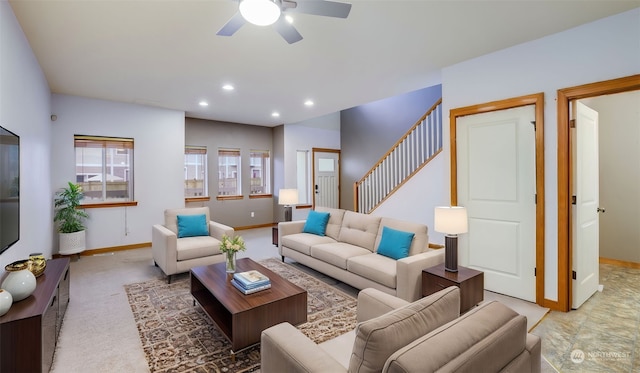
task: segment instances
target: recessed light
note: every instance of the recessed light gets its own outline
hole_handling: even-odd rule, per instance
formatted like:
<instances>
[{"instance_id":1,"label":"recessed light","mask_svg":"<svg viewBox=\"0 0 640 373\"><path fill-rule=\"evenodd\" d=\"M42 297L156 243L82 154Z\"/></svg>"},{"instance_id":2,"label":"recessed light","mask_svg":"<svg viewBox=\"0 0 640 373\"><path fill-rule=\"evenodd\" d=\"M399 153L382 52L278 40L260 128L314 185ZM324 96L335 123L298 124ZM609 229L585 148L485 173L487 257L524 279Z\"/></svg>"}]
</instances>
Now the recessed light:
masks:
<instances>
[{"instance_id":1,"label":"recessed light","mask_svg":"<svg viewBox=\"0 0 640 373\"><path fill-rule=\"evenodd\" d=\"M208 102L204 101L200 101L199 104L199 105L203 107L207 107L209 105Z\"/></svg>"},{"instance_id":2,"label":"recessed light","mask_svg":"<svg viewBox=\"0 0 640 373\"><path fill-rule=\"evenodd\" d=\"M293 24L294 20L293 17L289 16L291 15L287 15L286 14L285 19L288 23Z\"/></svg>"},{"instance_id":3,"label":"recessed light","mask_svg":"<svg viewBox=\"0 0 640 373\"><path fill-rule=\"evenodd\" d=\"M306 100L304 103L304 105L310 107L314 105L314 102L311 100Z\"/></svg>"},{"instance_id":4,"label":"recessed light","mask_svg":"<svg viewBox=\"0 0 640 373\"><path fill-rule=\"evenodd\" d=\"M223 89L229 91L234 90L234 86L230 84L226 84L222 86Z\"/></svg>"},{"instance_id":5,"label":"recessed light","mask_svg":"<svg viewBox=\"0 0 640 373\"><path fill-rule=\"evenodd\" d=\"M272 112L271 116L274 117L280 117L280 116L279 112L273 111L275 112Z\"/></svg>"}]
</instances>

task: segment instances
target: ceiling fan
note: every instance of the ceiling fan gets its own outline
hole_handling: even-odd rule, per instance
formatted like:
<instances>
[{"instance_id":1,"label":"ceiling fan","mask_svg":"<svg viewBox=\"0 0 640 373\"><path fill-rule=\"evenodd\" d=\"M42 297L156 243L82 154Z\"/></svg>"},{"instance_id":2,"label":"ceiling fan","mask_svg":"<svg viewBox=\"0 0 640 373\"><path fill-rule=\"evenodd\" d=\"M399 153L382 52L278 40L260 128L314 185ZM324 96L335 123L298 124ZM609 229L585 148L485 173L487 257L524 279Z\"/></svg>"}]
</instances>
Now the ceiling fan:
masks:
<instances>
[{"instance_id":1,"label":"ceiling fan","mask_svg":"<svg viewBox=\"0 0 640 373\"><path fill-rule=\"evenodd\" d=\"M301 0L297 1L289 0L234 0L239 2L239 10L217 33L217 35L224 36L231 36L241 27L247 22L261 26L273 25L277 32L290 44L296 43L304 38L291 23L287 21L283 14L286 13L300 13L323 16L341 18L347 18L351 9L351 4L324 0Z\"/></svg>"}]
</instances>

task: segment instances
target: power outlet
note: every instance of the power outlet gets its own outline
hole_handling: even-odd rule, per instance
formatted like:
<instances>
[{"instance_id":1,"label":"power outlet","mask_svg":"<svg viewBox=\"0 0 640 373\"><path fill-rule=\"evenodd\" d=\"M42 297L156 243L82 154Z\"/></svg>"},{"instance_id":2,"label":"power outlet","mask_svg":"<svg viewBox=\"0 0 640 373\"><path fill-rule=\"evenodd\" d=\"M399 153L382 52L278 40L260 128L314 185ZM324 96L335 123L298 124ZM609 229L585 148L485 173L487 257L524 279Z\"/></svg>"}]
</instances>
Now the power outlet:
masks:
<instances>
[{"instance_id":1,"label":"power outlet","mask_svg":"<svg viewBox=\"0 0 640 373\"><path fill-rule=\"evenodd\" d=\"M255 217L255 212L251 211L253 212L250 212L250 215L252 218Z\"/></svg>"}]
</instances>

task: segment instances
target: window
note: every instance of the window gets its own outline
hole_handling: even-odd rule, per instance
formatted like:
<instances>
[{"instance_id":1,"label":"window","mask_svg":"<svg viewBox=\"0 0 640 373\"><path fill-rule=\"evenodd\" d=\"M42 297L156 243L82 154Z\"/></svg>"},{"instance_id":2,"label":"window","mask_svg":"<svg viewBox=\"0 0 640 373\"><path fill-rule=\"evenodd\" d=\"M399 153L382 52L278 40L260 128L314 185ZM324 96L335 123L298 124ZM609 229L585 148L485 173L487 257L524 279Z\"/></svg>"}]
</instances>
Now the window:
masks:
<instances>
[{"instance_id":1,"label":"window","mask_svg":"<svg viewBox=\"0 0 640 373\"><path fill-rule=\"evenodd\" d=\"M133 157L134 143L133 139L75 135L74 140L76 163L76 182L82 187L84 195L83 203L133 201Z\"/></svg>"},{"instance_id":2,"label":"window","mask_svg":"<svg viewBox=\"0 0 640 373\"><path fill-rule=\"evenodd\" d=\"M241 190L240 167L240 149L224 149L222 148L218 150L218 179L219 181L218 196L241 196L242 194Z\"/></svg>"},{"instance_id":3,"label":"window","mask_svg":"<svg viewBox=\"0 0 640 373\"><path fill-rule=\"evenodd\" d=\"M251 195L265 195L271 193L270 188L271 183L270 168L270 152L267 150L251 150L250 155L251 188L250 191Z\"/></svg>"},{"instance_id":4,"label":"window","mask_svg":"<svg viewBox=\"0 0 640 373\"><path fill-rule=\"evenodd\" d=\"M185 176L185 197L204 197L208 196L207 176L207 151L206 147L194 146L186 146L185 151L185 164L184 168Z\"/></svg>"},{"instance_id":5,"label":"window","mask_svg":"<svg viewBox=\"0 0 640 373\"><path fill-rule=\"evenodd\" d=\"M309 150L297 150L297 156L296 160L297 164L297 174L296 178L299 200L299 204L310 204L309 191L310 191L309 184L310 178L309 171Z\"/></svg>"}]
</instances>

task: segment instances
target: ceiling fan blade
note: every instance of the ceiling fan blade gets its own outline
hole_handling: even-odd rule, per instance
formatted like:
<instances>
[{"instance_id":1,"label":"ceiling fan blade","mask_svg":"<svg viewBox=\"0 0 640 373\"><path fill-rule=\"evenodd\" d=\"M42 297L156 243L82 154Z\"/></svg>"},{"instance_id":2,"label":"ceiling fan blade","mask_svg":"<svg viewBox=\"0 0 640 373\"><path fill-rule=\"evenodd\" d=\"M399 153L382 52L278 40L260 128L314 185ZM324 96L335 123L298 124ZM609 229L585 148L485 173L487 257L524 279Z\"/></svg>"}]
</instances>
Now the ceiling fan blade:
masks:
<instances>
[{"instance_id":1,"label":"ceiling fan blade","mask_svg":"<svg viewBox=\"0 0 640 373\"><path fill-rule=\"evenodd\" d=\"M281 16L279 20L274 24L275 30L290 44L295 43L303 39L302 35L299 33L293 25L286 21L285 17Z\"/></svg>"},{"instance_id":2,"label":"ceiling fan blade","mask_svg":"<svg viewBox=\"0 0 640 373\"><path fill-rule=\"evenodd\" d=\"M239 11L215 34L221 36L230 36L234 34L241 27L247 22L243 17Z\"/></svg>"},{"instance_id":3,"label":"ceiling fan blade","mask_svg":"<svg viewBox=\"0 0 640 373\"><path fill-rule=\"evenodd\" d=\"M331 1L319 0L300 0L295 7L285 9L289 12L302 13L322 16L342 18L347 18L350 12L352 4L347 3L343 3Z\"/></svg>"}]
</instances>

